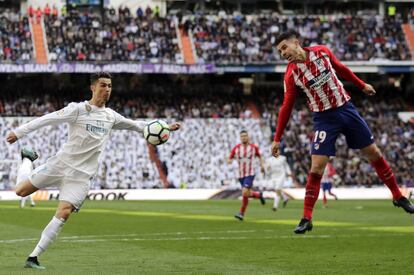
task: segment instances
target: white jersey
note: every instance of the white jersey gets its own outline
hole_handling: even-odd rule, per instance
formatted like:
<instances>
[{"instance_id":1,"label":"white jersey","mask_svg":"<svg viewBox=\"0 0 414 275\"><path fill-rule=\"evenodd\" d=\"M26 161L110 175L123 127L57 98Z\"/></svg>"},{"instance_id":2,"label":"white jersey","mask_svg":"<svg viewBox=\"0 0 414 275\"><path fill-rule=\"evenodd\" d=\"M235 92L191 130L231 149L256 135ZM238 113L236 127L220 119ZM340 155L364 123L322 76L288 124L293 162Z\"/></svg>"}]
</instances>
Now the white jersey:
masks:
<instances>
[{"instance_id":1,"label":"white jersey","mask_svg":"<svg viewBox=\"0 0 414 275\"><path fill-rule=\"evenodd\" d=\"M56 158L70 167L76 170L87 174L91 177L96 174L98 167L98 159L103 149L112 129L123 130L130 130L142 133L143 129L146 124L146 121L135 121L126 118L109 108L91 105L87 101L78 103L71 102L69 105L62 109L35 119L30 122L19 127L14 132L19 139L36 130L44 126L65 123L69 123L68 137L67 141L56 155Z\"/></svg>"},{"instance_id":2,"label":"white jersey","mask_svg":"<svg viewBox=\"0 0 414 275\"><path fill-rule=\"evenodd\" d=\"M266 160L266 172L271 179L279 178L282 177L284 178L291 175L291 170L287 162L287 160L285 156L281 155L279 157L275 158L276 157L271 157Z\"/></svg>"},{"instance_id":3,"label":"white jersey","mask_svg":"<svg viewBox=\"0 0 414 275\"><path fill-rule=\"evenodd\" d=\"M286 157L282 155L276 158L274 157L269 157L266 161L266 172L268 180L268 187L271 188L280 189L287 185L291 183L290 180L289 176L291 176L291 170L287 161Z\"/></svg>"}]
</instances>

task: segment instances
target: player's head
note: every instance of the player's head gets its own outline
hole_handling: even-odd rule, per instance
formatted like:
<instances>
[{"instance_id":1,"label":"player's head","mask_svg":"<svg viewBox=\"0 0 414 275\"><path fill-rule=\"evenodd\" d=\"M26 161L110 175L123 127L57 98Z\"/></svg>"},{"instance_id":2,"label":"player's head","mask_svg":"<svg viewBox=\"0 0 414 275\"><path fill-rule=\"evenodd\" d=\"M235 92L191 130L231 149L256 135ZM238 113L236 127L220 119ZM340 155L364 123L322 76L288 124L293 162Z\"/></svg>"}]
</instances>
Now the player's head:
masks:
<instances>
[{"instance_id":1,"label":"player's head","mask_svg":"<svg viewBox=\"0 0 414 275\"><path fill-rule=\"evenodd\" d=\"M300 37L299 33L293 30L288 31L280 34L276 39L275 44L278 51L281 57L291 62L295 62L300 60L300 54L301 54L303 50L300 44L299 37L300 39Z\"/></svg>"},{"instance_id":2,"label":"player's head","mask_svg":"<svg viewBox=\"0 0 414 275\"><path fill-rule=\"evenodd\" d=\"M109 73L105 72L99 72L91 75L90 80L90 86L92 93L92 100L99 106L104 106L109 99L111 94L112 88L112 77Z\"/></svg>"},{"instance_id":3,"label":"player's head","mask_svg":"<svg viewBox=\"0 0 414 275\"><path fill-rule=\"evenodd\" d=\"M242 144L248 144L249 142L249 136L246 130L242 130L240 133L240 139Z\"/></svg>"}]
</instances>

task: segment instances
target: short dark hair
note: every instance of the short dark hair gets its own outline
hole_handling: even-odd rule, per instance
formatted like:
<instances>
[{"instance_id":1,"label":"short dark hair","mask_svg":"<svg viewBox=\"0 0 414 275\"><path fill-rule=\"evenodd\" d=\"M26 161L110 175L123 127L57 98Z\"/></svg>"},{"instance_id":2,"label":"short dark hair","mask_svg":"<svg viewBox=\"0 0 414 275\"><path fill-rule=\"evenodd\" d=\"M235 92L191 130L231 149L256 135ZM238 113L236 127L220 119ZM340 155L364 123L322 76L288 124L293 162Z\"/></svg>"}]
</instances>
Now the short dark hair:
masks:
<instances>
[{"instance_id":1,"label":"short dark hair","mask_svg":"<svg viewBox=\"0 0 414 275\"><path fill-rule=\"evenodd\" d=\"M91 85L95 84L98 79L103 78L112 79L112 77L110 73L106 72L99 72L92 74L90 77L90 81Z\"/></svg>"},{"instance_id":2,"label":"short dark hair","mask_svg":"<svg viewBox=\"0 0 414 275\"><path fill-rule=\"evenodd\" d=\"M240 131L240 135L241 134L245 133L248 134L247 130L244 129Z\"/></svg>"},{"instance_id":3,"label":"short dark hair","mask_svg":"<svg viewBox=\"0 0 414 275\"><path fill-rule=\"evenodd\" d=\"M296 38L298 39L300 38L300 34L297 31L293 30L289 30L287 31L282 33L278 35L275 41L275 44L276 46L281 42L286 39Z\"/></svg>"}]
</instances>

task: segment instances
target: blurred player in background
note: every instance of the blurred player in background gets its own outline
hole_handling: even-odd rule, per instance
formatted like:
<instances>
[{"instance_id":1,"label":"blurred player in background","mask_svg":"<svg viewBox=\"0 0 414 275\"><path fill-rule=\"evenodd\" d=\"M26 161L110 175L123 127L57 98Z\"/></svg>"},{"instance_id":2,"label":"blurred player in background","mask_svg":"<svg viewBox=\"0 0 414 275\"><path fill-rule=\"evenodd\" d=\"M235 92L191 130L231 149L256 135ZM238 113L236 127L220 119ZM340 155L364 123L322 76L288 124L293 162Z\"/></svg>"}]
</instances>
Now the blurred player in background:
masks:
<instances>
[{"instance_id":1,"label":"blurred player in background","mask_svg":"<svg viewBox=\"0 0 414 275\"><path fill-rule=\"evenodd\" d=\"M266 172L266 176L268 179L268 188L274 188L275 191L274 202L272 210L277 212L280 200L283 200L283 208L287 205L289 198L283 191L283 187L293 183L294 179L286 157L284 155L280 155L278 158L270 157L266 160L266 167L265 165Z\"/></svg>"},{"instance_id":2,"label":"blurred player in background","mask_svg":"<svg viewBox=\"0 0 414 275\"><path fill-rule=\"evenodd\" d=\"M25 179L21 177L16 189L16 194L23 197L30 195L39 189L54 186L59 187L59 203L55 215L43 231L40 239L34 250L30 254L25 264L25 268L46 269L38 261L38 256L45 251L55 239L70 216L72 212L78 212L87 196L92 178L97 173L99 157L112 130L128 130L142 133L146 122L127 119L111 109L105 106L111 96L112 86L112 78L110 74L102 72L91 75L90 88L92 92L92 98L88 101L77 103L73 102L61 110L45 115L19 127L8 134L6 140L11 144L43 126L69 123L68 139L59 152L54 156L48 159L46 163L32 171L32 161L37 158L36 152L25 151L25 157L21 169L27 170ZM170 125L170 130L174 131L180 128L180 123L174 123Z\"/></svg>"},{"instance_id":3,"label":"blurred player in background","mask_svg":"<svg viewBox=\"0 0 414 275\"><path fill-rule=\"evenodd\" d=\"M37 154L33 154L31 150L24 148L21 151L22 164L19 166L17 174L16 183L16 187L19 182L22 182L22 180L27 179L33 169L33 161L37 159L38 158ZM35 204L32 195L27 195L29 196L21 197L20 202L20 208L24 208L27 200L28 198L30 201L30 206L34 208Z\"/></svg>"},{"instance_id":4,"label":"blurred player in background","mask_svg":"<svg viewBox=\"0 0 414 275\"><path fill-rule=\"evenodd\" d=\"M260 200L263 206L265 204L265 200L263 196L262 192L253 191L252 188L256 170L255 163L255 158L258 158L260 162L261 172L264 173L264 162L260 153L258 146L250 143L248 134L246 130L242 130L240 133L240 137L241 143L236 145L231 151L230 155L228 159L228 164L231 164L233 159L235 159L238 161L239 173L239 181L241 185L242 189L242 205L239 213L234 216L241 221L243 221L245 212L248 205L249 199L250 197L255 198Z\"/></svg>"},{"instance_id":5,"label":"blurred player in background","mask_svg":"<svg viewBox=\"0 0 414 275\"><path fill-rule=\"evenodd\" d=\"M300 234L312 230L312 213L319 194L321 178L330 156L335 156L335 142L339 134L344 134L349 147L353 149L360 149L362 153L368 160L380 178L392 192L393 204L398 207L402 207L407 213L414 213L414 207L407 198L402 195L393 172L391 168L376 145L371 131L350 100L350 96L345 90L337 75L351 82L369 96L375 95L376 91L370 84L366 84L353 73L349 68L342 64L328 48L322 45L302 48L299 41L300 35L294 31L289 31L279 35L275 42L277 49L282 57L288 61L284 81L284 100L278 118L276 132L272 146L272 155L278 158L280 142L289 119L297 96L300 90L306 93L308 105L313 113L314 129L315 133L312 145L311 168L307 180L303 217L293 232Z\"/></svg>"},{"instance_id":6,"label":"blurred player in background","mask_svg":"<svg viewBox=\"0 0 414 275\"><path fill-rule=\"evenodd\" d=\"M326 193L328 192L329 195L335 198L335 200L338 200L338 197L331 191L335 178L337 175L336 171L332 163L331 159L330 159L325 168L325 170L322 176L321 182L323 194L323 207L327 207L327 197Z\"/></svg>"}]
</instances>

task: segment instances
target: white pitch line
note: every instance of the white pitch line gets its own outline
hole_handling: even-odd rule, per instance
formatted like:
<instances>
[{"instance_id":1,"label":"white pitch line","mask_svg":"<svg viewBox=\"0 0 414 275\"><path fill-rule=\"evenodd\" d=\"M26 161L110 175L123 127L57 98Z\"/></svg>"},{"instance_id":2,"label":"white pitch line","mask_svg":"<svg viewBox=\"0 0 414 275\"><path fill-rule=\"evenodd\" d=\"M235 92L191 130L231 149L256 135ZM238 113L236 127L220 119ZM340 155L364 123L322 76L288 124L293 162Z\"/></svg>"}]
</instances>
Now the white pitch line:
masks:
<instances>
[{"instance_id":1,"label":"white pitch line","mask_svg":"<svg viewBox=\"0 0 414 275\"><path fill-rule=\"evenodd\" d=\"M358 234L336 235L292 235L294 234L286 235L280 235L259 237L253 238L249 236L235 236L231 237L227 236L211 236L189 237L181 237L159 238L125 238L126 237L131 237L131 233L126 235L117 235L120 237L125 237L123 238L112 238L108 239L96 238L91 238L91 236L83 236L91 239L75 239L72 237L62 237L57 240L61 242L78 243L107 242L112 241L130 242L137 241L143 242L152 241L194 241L201 240L199 241L212 240L236 240L253 239L257 240L264 239L299 239L303 238L310 239L325 239L334 238L338 239L345 238L372 237L392 237L407 236L407 234ZM39 239L30 238L28 239L0 240L0 243L7 243L5 244L20 242L29 242L36 241ZM105 236L104 234L99 237Z\"/></svg>"},{"instance_id":2,"label":"white pitch line","mask_svg":"<svg viewBox=\"0 0 414 275\"><path fill-rule=\"evenodd\" d=\"M188 235L192 234L196 235L205 234L222 234L245 233L254 233L258 231L254 230L228 230L226 231L210 231L188 232L167 232L153 233L131 234L122 234L100 235L91 235L71 236L59 237L59 240L66 240L70 241L71 240L75 241L76 239L91 238L95 238L118 237L124 237L147 236L157 236L180 235ZM30 241L34 241L40 238L24 238L22 239L0 240L0 243L10 243ZM83 240L77 240L80 242ZM273 231L271 230L265 230L268 231Z\"/></svg>"}]
</instances>

